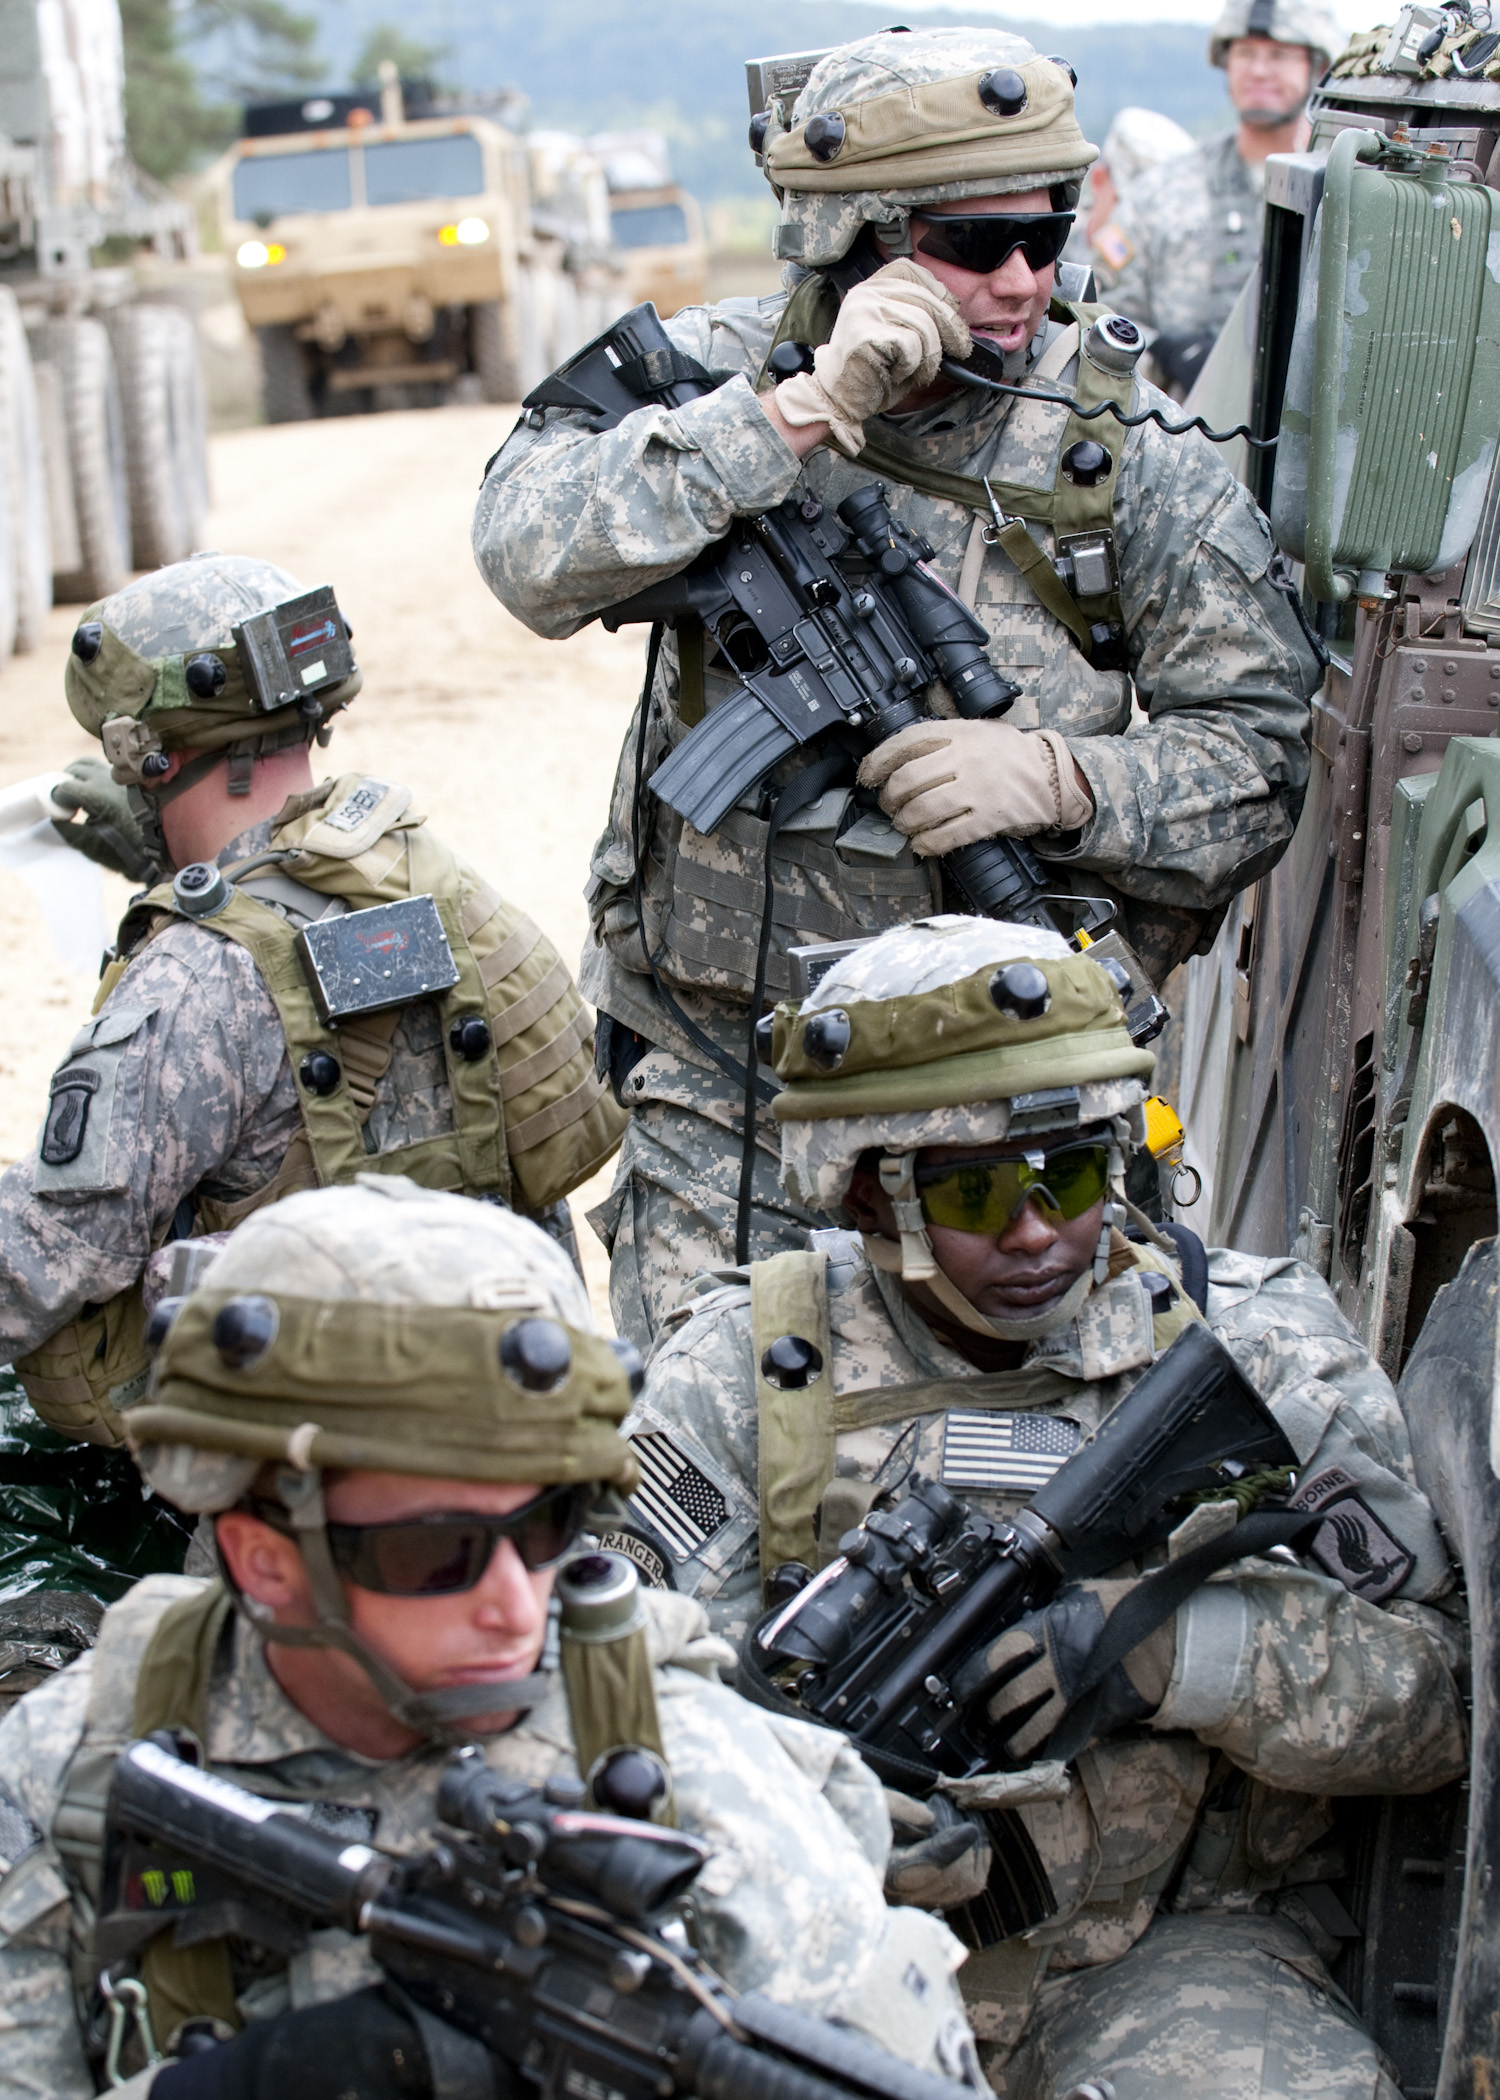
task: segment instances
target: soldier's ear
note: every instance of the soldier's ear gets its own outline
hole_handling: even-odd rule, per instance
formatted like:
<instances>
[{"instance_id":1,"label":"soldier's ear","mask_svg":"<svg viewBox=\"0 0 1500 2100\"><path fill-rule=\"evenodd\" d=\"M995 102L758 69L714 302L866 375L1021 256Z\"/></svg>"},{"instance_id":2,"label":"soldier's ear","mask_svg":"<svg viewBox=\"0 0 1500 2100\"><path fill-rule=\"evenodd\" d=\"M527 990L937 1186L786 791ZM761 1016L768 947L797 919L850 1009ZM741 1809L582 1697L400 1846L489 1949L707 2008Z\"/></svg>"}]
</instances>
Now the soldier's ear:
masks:
<instances>
[{"instance_id":1,"label":"soldier's ear","mask_svg":"<svg viewBox=\"0 0 1500 2100\"><path fill-rule=\"evenodd\" d=\"M301 1621L312 1619L311 1586L297 1544L246 1510L235 1509L222 1513L216 1520L217 1541L232 1583L246 1597L279 1615Z\"/></svg>"},{"instance_id":2,"label":"soldier's ear","mask_svg":"<svg viewBox=\"0 0 1500 2100\"><path fill-rule=\"evenodd\" d=\"M880 1186L876 1173L861 1161L855 1168L844 1201L844 1208L854 1230L891 1237L895 1235L895 1222L889 1199Z\"/></svg>"}]
</instances>

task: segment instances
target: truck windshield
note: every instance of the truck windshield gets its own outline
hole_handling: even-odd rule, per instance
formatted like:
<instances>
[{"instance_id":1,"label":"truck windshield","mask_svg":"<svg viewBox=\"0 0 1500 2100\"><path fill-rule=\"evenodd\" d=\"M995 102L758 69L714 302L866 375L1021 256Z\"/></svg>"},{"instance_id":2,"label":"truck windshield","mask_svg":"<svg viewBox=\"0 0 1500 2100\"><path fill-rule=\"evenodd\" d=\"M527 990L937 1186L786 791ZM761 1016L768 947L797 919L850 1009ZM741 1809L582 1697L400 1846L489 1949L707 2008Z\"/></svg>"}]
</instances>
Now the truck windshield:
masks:
<instances>
[{"instance_id":1,"label":"truck windshield","mask_svg":"<svg viewBox=\"0 0 1500 2100\"><path fill-rule=\"evenodd\" d=\"M235 169L233 181L234 214L237 219L267 224L279 215L345 210L351 207L350 155L347 149L340 148L241 158Z\"/></svg>"},{"instance_id":2,"label":"truck windshield","mask_svg":"<svg viewBox=\"0 0 1500 2100\"><path fill-rule=\"evenodd\" d=\"M616 209L611 213L614 242L621 250L661 245L677 245L686 243L689 237L686 215L681 205L673 202L654 205Z\"/></svg>"},{"instance_id":3,"label":"truck windshield","mask_svg":"<svg viewBox=\"0 0 1500 2100\"><path fill-rule=\"evenodd\" d=\"M372 143L364 148L367 203L372 207L479 194L485 189L482 154L478 140L471 133Z\"/></svg>"}]
</instances>

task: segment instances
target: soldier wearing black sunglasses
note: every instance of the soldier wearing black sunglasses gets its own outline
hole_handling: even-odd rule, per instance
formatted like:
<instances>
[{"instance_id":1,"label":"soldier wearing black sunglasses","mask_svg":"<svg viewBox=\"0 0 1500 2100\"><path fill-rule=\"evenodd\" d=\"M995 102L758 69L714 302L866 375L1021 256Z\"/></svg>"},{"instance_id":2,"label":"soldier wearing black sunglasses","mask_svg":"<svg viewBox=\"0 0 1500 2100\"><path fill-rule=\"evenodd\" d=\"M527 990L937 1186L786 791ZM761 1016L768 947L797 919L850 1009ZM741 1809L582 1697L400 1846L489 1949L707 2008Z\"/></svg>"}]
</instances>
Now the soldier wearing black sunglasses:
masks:
<instances>
[{"instance_id":1,"label":"soldier wearing black sunglasses","mask_svg":"<svg viewBox=\"0 0 1500 2100\"><path fill-rule=\"evenodd\" d=\"M955 1946L938 1921L885 1907L879 1870L889 1838L878 1784L839 1739L786 1740L716 1679L730 1654L691 1599L645 1596L641 1622L590 1671L590 1627L556 1641L550 1600L557 1571L608 1491L632 1487L638 1470L617 1426L631 1403L632 1356L595 1335L583 1286L557 1244L514 1214L384 1175L355 1186L296 1195L246 1221L196 1289L159 1313L151 1388L131 1421L140 1468L161 1494L212 1519L221 1579L149 1578L107 1616L96 1649L15 1706L0 1737L0 2094L86 2100L105 2061L129 2100L161 2081L161 2100L493 2099L491 2059L375 1988L359 1943L330 1928L306 1943L293 1920L251 1909L206 1874L140 1875L144 1933L127 1945L90 1943L94 1899L112 1843L105 1815L113 1759L131 1739L163 1727L191 1740L197 1760L356 1843L406 1854L434 1843L435 1794L449 1744L475 1740L494 1770L567 1802L662 1814L706 1841L714 1862L695 1898L700 1946L732 1986L765 1990L874 2034L894 2053L959 2081L979 2075L951 1972ZM670 1787L622 1800L601 1740ZM575 1561L572 1589L629 1574L592 1551Z\"/></svg>"},{"instance_id":2,"label":"soldier wearing black sunglasses","mask_svg":"<svg viewBox=\"0 0 1500 2100\"><path fill-rule=\"evenodd\" d=\"M760 61L753 141L780 207L781 296L682 311L666 323L675 350L723 383L680 408L645 405L603 433L582 409L533 406L490 464L474 521L474 551L494 592L538 633L561 637L691 563L711 544L788 499L825 534L843 500L879 481L900 524L930 544L929 568L971 606L988 631L990 661L1020 692L1004 718L959 719L946 692L930 695L930 717L847 759L811 807L786 803L792 760L704 838L649 792L650 777L706 712L732 704L755 664L726 630L731 660L689 618L663 636L639 734L629 737L588 886L594 934L581 971L618 1099L632 1111L611 1196L594 1219L612 1254L612 1311L640 1347L661 1334L685 1279L734 1259L751 989L791 990L789 949L870 934L963 903L943 894L942 856L996 835L1030 841L1067 929L1102 897L1154 982L1211 938L1229 897L1273 862L1289 840L1307 779L1307 702L1320 670L1270 572L1271 538L1250 499L1204 440L1113 420L1168 406L1133 373L1139 332L1091 303L1085 274L1059 255L1094 150L1078 128L1071 67L994 24L884 31L803 61ZM751 1186L750 1252L769 1257L821 1221L777 1185L767 1087ZM1024 389L1020 399L965 385L955 370ZM1047 398L1061 393L1099 409L1088 422ZM789 821L768 832L777 796Z\"/></svg>"}]
</instances>

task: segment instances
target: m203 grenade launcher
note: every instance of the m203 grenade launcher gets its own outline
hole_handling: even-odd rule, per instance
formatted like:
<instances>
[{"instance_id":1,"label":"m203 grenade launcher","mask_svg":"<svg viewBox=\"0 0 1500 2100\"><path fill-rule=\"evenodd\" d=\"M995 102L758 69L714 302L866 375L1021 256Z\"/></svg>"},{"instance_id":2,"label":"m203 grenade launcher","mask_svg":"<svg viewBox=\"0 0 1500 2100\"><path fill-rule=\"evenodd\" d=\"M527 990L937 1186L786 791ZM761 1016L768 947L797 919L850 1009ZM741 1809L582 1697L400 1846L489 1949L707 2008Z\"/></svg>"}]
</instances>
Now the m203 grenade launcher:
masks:
<instances>
[{"instance_id":1,"label":"m203 grenade launcher","mask_svg":"<svg viewBox=\"0 0 1500 2100\"><path fill-rule=\"evenodd\" d=\"M941 681L962 717L997 718L1021 692L989 664L985 627L926 565L934 550L890 515L883 484L872 483L849 494L832 515L817 501L791 498L766 513L741 519L683 571L600 613L610 632L625 624L700 622L740 682L740 691L697 724L649 779L653 793L702 833L711 834L738 800L789 754L822 739L820 750L847 749L851 761L929 715L928 690ZM628 312L528 395L522 407L537 421L549 406L583 413L596 433L611 429L649 402L677 409L724 382L675 348L649 302ZM1023 843L997 837L942 856L943 870L975 913L1072 933L1053 916L1046 872Z\"/></svg>"}]
</instances>

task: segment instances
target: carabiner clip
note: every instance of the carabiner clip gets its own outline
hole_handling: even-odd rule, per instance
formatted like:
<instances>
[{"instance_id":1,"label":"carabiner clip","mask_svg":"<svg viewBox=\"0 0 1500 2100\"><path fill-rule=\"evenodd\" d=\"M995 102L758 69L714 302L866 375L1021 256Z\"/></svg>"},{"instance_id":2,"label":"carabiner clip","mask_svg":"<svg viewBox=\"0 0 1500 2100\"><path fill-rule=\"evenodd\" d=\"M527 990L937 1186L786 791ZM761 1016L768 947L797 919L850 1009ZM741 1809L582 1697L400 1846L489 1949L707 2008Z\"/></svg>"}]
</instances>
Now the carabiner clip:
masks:
<instances>
[{"instance_id":1,"label":"carabiner clip","mask_svg":"<svg viewBox=\"0 0 1500 2100\"><path fill-rule=\"evenodd\" d=\"M109 2009L109 2031L104 2067L105 2077L110 2087L117 2088L129 2083L129 2078L120 2071L120 2059L132 2022L139 2035L146 2057L144 2068L152 2068L164 2060L156 2045L148 2004L146 1987L138 1978L126 1977L115 1983L106 1972L99 1976L98 1987Z\"/></svg>"}]
</instances>

